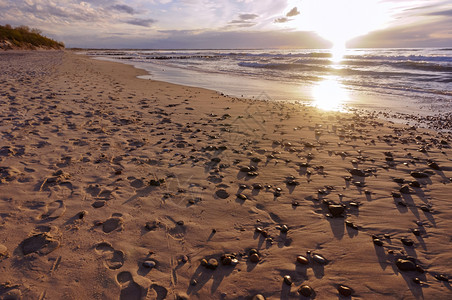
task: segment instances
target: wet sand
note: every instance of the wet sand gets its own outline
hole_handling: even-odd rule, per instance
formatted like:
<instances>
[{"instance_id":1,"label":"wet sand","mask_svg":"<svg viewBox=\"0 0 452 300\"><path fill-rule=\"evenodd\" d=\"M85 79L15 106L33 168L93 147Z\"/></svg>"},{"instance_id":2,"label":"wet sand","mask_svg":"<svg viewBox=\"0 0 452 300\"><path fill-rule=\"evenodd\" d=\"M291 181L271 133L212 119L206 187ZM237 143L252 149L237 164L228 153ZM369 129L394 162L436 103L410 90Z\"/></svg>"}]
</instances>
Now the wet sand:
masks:
<instances>
[{"instance_id":1,"label":"wet sand","mask_svg":"<svg viewBox=\"0 0 452 300\"><path fill-rule=\"evenodd\" d=\"M209 90L135 78L146 73L127 65L95 60L68 52L0 52L0 298L32 299L250 299L259 294L266 299L448 299L452 294L449 278L452 274L452 183L452 138L448 134L386 122L369 115L328 112L297 104L230 98Z\"/></svg>"}]
</instances>

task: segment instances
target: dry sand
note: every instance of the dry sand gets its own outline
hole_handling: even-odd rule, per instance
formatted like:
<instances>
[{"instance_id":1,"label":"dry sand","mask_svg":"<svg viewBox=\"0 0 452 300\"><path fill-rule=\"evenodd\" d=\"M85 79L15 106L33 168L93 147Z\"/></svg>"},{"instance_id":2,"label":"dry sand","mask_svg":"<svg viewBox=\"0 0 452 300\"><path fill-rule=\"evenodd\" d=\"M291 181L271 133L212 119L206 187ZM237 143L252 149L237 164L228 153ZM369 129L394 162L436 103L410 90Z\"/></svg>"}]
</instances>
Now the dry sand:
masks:
<instances>
[{"instance_id":1,"label":"dry sand","mask_svg":"<svg viewBox=\"0 0 452 300\"><path fill-rule=\"evenodd\" d=\"M92 60L69 52L5 52L0 54L0 299L218 299L250 299L257 293L268 299L452 299L452 289L448 279L452 274L452 163L451 136L384 122L372 117L321 111L300 105L229 98L212 91L135 78L145 72L126 65ZM301 285L309 285L302 290L309 298L298 294ZM340 291L351 296L340 296L339 285L347 286Z\"/></svg>"}]
</instances>

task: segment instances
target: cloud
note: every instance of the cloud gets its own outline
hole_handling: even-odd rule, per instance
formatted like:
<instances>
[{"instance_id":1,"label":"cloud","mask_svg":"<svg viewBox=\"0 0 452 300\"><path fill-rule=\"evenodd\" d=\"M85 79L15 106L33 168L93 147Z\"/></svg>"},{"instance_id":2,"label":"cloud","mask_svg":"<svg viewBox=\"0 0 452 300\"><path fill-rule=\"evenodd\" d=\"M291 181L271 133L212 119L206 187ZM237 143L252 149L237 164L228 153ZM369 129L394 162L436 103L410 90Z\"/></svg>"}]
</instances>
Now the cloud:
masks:
<instances>
[{"instance_id":1,"label":"cloud","mask_svg":"<svg viewBox=\"0 0 452 300\"><path fill-rule=\"evenodd\" d=\"M285 17L281 17L274 20L274 23L286 23L293 20L289 18L292 17L299 15L300 13L297 8L298 7L294 7L287 13Z\"/></svg>"},{"instance_id":2,"label":"cloud","mask_svg":"<svg viewBox=\"0 0 452 300\"><path fill-rule=\"evenodd\" d=\"M452 31L448 28L452 28L452 20L449 18L445 18L440 21L417 25L410 24L402 26L394 27L372 32L370 34L360 37L354 39L348 43L348 47L368 47L372 48L377 47L384 47L388 48L397 47L452 47Z\"/></svg>"},{"instance_id":3,"label":"cloud","mask_svg":"<svg viewBox=\"0 0 452 300\"><path fill-rule=\"evenodd\" d=\"M59 25L69 22L81 21L86 22L98 22L106 13L101 9L97 9L87 2L73 3L67 3L64 5L60 5L50 0L44 0L40 1L36 0L27 0L24 2L15 3L15 7L11 7L12 11L16 10L21 12L22 19L26 20L32 27L36 27L34 23L40 22L51 23L55 23Z\"/></svg>"},{"instance_id":4,"label":"cloud","mask_svg":"<svg viewBox=\"0 0 452 300\"><path fill-rule=\"evenodd\" d=\"M153 19L129 19L131 20L127 20L124 22L133 25L145 27L149 27L157 21Z\"/></svg>"},{"instance_id":5,"label":"cloud","mask_svg":"<svg viewBox=\"0 0 452 300\"><path fill-rule=\"evenodd\" d=\"M448 17L452 16L452 9L448 9L450 10L439 11L433 12L428 14L428 15L437 16L450 16Z\"/></svg>"},{"instance_id":6,"label":"cloud","mask_svg":"<svg viewBox=\"0 0 452 300\"><path fill-rule=\"evenodd\" d=\"M15 26L24 25L41 29L46 35L65 42L68 46L87 47L152 47L163 48L218 47L240 47L244 48L263 47L314 47L331 46L325 41L319 42L319 38L307 31L316 30L309 18L306 4L310 1L314 3L316 0L295 0L228 0L224 1L206 0L24 0L0 0L0 22ZM452 44L452 7L449 0L377 0L388 6L390 15L386 29L355 39L350 45L370 47L384 47L447 46ZM184 30L195 30L192 32L184 32ZM305 36L309 41L304 43ZM146 44L148 40L154 42Z\"/></svg>"},{"instance_id":7,"label":"cloud","mask_svg":"<svg viewBox=\"0 0 452 300\"><path fill-rule=\"evenodd\" d=\"M300 13L297 8L298 7L295 7L289 11L286 15L288 17L292 17L300 14Z\"/></svg>"},{"instance_id":8,"label":"cloud","mask_svg":"<svg viewBox=\"0 0 452 300\"><path fill-rule=\"evenodd\" d=\"M240 20L244 21L251 20L258 18L259 16L255 14L240 14L239 16Z\"/></svg>"},{"instance_id":9,"label":"cloud","mask_svg":"<svg viewBox=\"0 0 452 300\"><path fill-rule=\"evenodd\" d=\"M118 4L116 5L111 6L112 9L117 11L122 12L129 14L135 14L135 9L127 5L122 5Z\"/></svg>"},{"instance_id":10,"label":"cloud","mask_svg":"<svg viewBox=\"0 0 452 300\"><path fill-rule=\"evenodd\" d=\"M291 20L285 17L280 17L282 18L278 18L273 21L276 23L285 23Z\"/></svg>"},{"instance_id":11,"label":"cloud","mask_svg":"<svg viewBox=\"0 0 452 300\"><path fill-rule=\"evenodd\" d=\"M312 48L319 48L328 47L329 44L311 32L295 32L273 31L229 31L225 32L211 31L185 30L171 30L157 33L164 33L165 37L150 39L143 39L139 37L130 37L129 42L124 40L106 41L108 44L103 47L119 47L116 45L132 45L137 48L186 49L194 48L199 49L230 49L234 48L238 49L257 48L289 47Z\"/></svg>"},{"instance_id":12,"label":"cloud","mask_svg":"<svg viewBox=\"0 0 452 300\"><path fill-rule=\"evenodd\" d=\"M251 20L254 20L260 16L256 14L244 13L246 14L240 14L238 17L238 19L235 19L229 22L229 26L226 27L226 29L229 27L240 27L242 28L251 27L257 24L255 22L251 22Z\"/></svg>"}]
</instances>

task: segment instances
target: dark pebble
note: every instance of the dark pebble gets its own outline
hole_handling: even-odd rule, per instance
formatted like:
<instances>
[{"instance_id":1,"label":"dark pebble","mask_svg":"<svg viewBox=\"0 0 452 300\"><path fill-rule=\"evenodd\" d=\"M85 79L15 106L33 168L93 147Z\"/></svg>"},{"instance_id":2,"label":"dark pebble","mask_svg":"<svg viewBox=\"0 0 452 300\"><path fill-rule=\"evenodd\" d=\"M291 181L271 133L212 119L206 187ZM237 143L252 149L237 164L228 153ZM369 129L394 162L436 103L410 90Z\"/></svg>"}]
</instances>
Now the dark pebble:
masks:
<instances>
[{"instance_id":1,"label":"dark pebble","mask_svg":"<svg viewBox=\"0 0 452 300\"><path fill-rule=\"evenodd\" d=\"M322 265L326 265L328 263L326 259L322 256L318 254L314 254L312 257L314 261Z\"/></svg>"},{"instance_id":2,"label":"dark pebble","mask_svg":"<svg viewBox=\"0 0 452 300\"><path fill-rule=\"evenodd\" d=\"M309 260L304 256L301 255L297 256L297 262L301 264L305 265L309 264Z\"/></svg>"},{"instance_id":3,"label":"dark pebble","mask_svg":"<svg viewBox=\"0 0 452 300\"><path fill-rule=\"evenodd\" d=\"M410 175L415 178L428 178L429 176L428 174L421 172L411 172Z\"/></svg>"},{"instance_id":4,"label":"dark pebble","mask_svg":"<svg viewBox=\"0 0 452 300\"><path fill-rule=\"evenodd\" d=\"M290 286L293 283L291 277L289 275L285 275L283 278L284 283Z\"/></svg>"},{"instance_id":5,"label":"dark pebble","mask_svg":"<svg viewBox=\"0 0 452 300\"><path fill-rule=\"evenodd\" d=\"M161 179L157 180L150 180L149 183L150 186L160 186L163 182L164 184L164 179Z\"/></svg>"},{"instance_id":6,"label":"dark pebble","mask_svg":"<svg viewBox=\"0 0 452 300\"><path fill-rule=\"evenodd\" d=\"M345 210L345 208L341 205L329 205L328 208L329 211L333 217L338 217L342 216Z\"/></svg>"},{"instance_id":7,"label":"dark pebble","mask_svg":"<svg viewBox=\"0 0 452 300\"><path fill-rule=\"evenodd\" d=\"M428 166L433 169L436 170L441 170L440 166L435 162L432 162L428 163Z\"/></svg>"},{"instance_id":8,"label":"dark pebble","mask_svg":"<svg viewBox=\"0 0 452 300\"><path fill-rule=\"evenodd\" d=\"M259 190L263 189L263 186L260 184L256 183L252 185L253 187L253 189Z\"/></svg>"},{"instance_id":9,"label":"dark pebble","mask_svg":"<svg viewBox=\"0 0 452 300\"><path fill-rule=\"evenodd\" d=\"M287 225L283 225L280 227L280 231L283 233L287 233L289 230L288 226Z\"/></svg>"},{"instance_id":10,"label":"dark pebble","mask_svg":"<svg viewBox=\"0 0 452 300\"><path fill-rule=\"evenodd\" d=\"M103 207L106 203L106 201L102 200L98 200L100 201L96 201L91 205L95 208L99 208Z\"/></svg>"},{"instance_id":11,"label":"dark pebble","mask_svg":"<svg viewBox=\"0 0 452 300\"><path fill-rule=\"evenodd\" d=\"M396 262L396 266L397 266L399 270L404 271L416 271L416 267L415 263L409 260L403 259L398 259Z\"/></svg>"},{"instance_id":12,"label":"dark pebble","mask_svg":"<svg viewBox=\"0 0 452 300\"><path fill-rule=\"evenodd\" d=\"M409 183L410 186L415 188L419 188L421 187L420 183L416 181L413 181Z\"/></svg>"},{"instance_id":13,"label":"dark pebble","mask_svg":"<svg viewBox=\"0 0 452 300\"><path fill-rule=\"evenodd\" d=\"M220 158L216 157L214 158L213 159L212 157L211 162L216 163L218 163L222 160Z\"/></svg>"},{"instance_id":14,"label":"dark pebble","mask_svg":"<svg viewBox=\"0 0 452 300\"><path fill-rule=\"evenodd\" d=\"M414 245L414 241L410 239L406 238L402 238L401 241L404 245L408 246L412 246Z\"/></svg>"},{"instance_id":15,"label":"dark pebble","mask_svg":"<svg viewBox=\"0 0 452 300\"><path fill-rule=\"evenodd\" d=\"M250 167L246 166L241 168L240 167L240 171L246 173L251 172L252 171Z\"/></svg>"},{"instance_id":16,"label":"dark pebble","mask_svg":"<svg viewBox=\"0 0 452 300\"><path fill-rule=\"evenodd\" d=\"M224 256L221 261L223 265L231 265L232 261L232 258L229 256Z\"/></svg>"},{"instance_id":17,"label":"dark pebble","mask_svg":"<svg viewBox=\"0 0 452 300\"><path fill-rule=\"evenodd\" d=\"M248 199L247 196L241 193L240 193L236 195L238 199L243 200L247 200Z\"/></svg>"},{"instance_id":18,"label":"dark pebble","mask_svg":"<svg viewBox=\"0 0 452 300\"><path fill-rule=\"evenodd\" d=\"M311 297L312 293L313 295L313 290L310 286L306 285L302 285L298 290L298 293L303 296L306 297Z\"/></svg>"},{"instance_id":19,"label":"dark pebble","mask_svg":"<svg viewBox=\"0 0 452 300\"><path fill-rule=\"evenodd\" d=\"M383 243L380 239L376 238L374 240L373 238L373 243L378 246L383 246Z\"/></svg>"},{"instance_id":20,"label":"dark pebble","mask_svg":"<svg viewBox=\"0 0 452 300\"><path fill-rule=\"evenodd\" d=\"M206 266L208 269L215 270L218 266L218 261L216 259L212 258L210 259L209 259Z\"/></svg>"},{"instance_id":21,"label":"dark pebble","mask_svg":"<svg viewBox=\"0 0 452 300\"><path fill-rule=\"evenodd\" d=\"M250 249L249 254L250 255L254 254L258 254L258 251L255 249Z\"/></svg>"},{"instance_id":22,"label":"dark pebble","mask_svg":"<svg viewBox=\"0 0 452 300\"><path fill-rule=\"evenodd\" d=\"M300 184L296 181L294 180L289 180L285 183L289 186L296 186Z\"/></svg>"},{"instance_id":23,"label":"dark pebble","mask_svg":"<svg viewBox=\"0 0 452 300\"><path fill-rule=\"evenodd\" d=\"M355 168L353 170L352 168L349 172L353 175L363 177L367 176L365 175L367 174L363 171L359 169Z\"/></svg>"},{"instance_id":24,"label":"dark pebble","mask_svg":"<svg viewBox=\"0 0 452 300\"><path fill-rule=\"evenodd\" d=\"M254 253L250 255L250 261L253 263L258 263L260 259L259 255L256 253Z\"/></svg>"},{"instance_id":25,"label":"dark pebble","mask_svg":"<svg viewBox=\"0 0 452 300\"><path fill-rule=\"evenodd\" d=\"M350 288L346 286L342 285L341 285L339 286L338 287L338 291L342 296L347 297L351 296L353 292L354 291Z\"/></svg>"},{"instance_id":26,"label":"dark pebble","mask_svg":"<svg viewBox=\"0 0 452 300\"><path fill-rule=\"evenodd\" d=\"M421 234L420 230L418 229L413 229L412 231L415 236L420 236Z\"/></svg>"},{"instance_id":27,"label":"dark pebble","mask_svg":"<svg viewBox=\"0 0 452 300\"><path fill-rule=\"evenodd\" d=\"M345 224L346 226L356 230L358 230L358 226L354 224L354 223L350 221L346 221Z\"/></svg>"},{"instance_id":28,"label":"dark pebble","mask_svg":"<svg viewBox=\"0 0 452 300\"><path fill-rule=\"evenodd\" d=\"M424 205L420 207L422 211L427 212L431 212L431 209L427 206Z\"/></svg>"},{"instance_id":29,"label":"dark pebble","mask_svg":"<svg viewBox=\"0 0 452 300\"><path fill-rule=\"evenodd\" d=\"M441 274L437 274L436 276L435 274L435 278L440 281L447 282L449 282L448 276L447 278L445 275Z\"/></svg>"},{"instance_id":30,"label":"dark pebble","mask_svg":"<svg viewBox=\"0 0 452 300\"><path fill-rule=\"evenodd\" d=\"M402 184L406 181L402 178L394 178L393 181L400 184Z\"/></svg>"},{"instance_id":31,"label":"dark pebble","mask_svg":"<svg viewBox=\"0 0 452 300\"><path fill-rule=\"evenodd\" d=\"M422 274L426 272L425 271L423 267L419 265L416 265L416 271Z\"/></svg>"},{"instance_id":32,"label":"dark pebble","mask_svg":"<svg viewBox=\"0 0 452 300\"><path fill-rule=\"evenodd\" d=\"M401 198L401 194L396 192L393 192L391 193L392 197L397 198Z\"/></svg>"},{"instance_id":33,"label":"dark pebble","mask_svg":"<svg viewBox=\"0 0 452 300\"><path fill-rule=\"evenodd\" d=\"M399 193L408 194L410 193L410 190L409 185L403 185L400 189L399 191L401 192Z\"/></svg>"}]
</instances>

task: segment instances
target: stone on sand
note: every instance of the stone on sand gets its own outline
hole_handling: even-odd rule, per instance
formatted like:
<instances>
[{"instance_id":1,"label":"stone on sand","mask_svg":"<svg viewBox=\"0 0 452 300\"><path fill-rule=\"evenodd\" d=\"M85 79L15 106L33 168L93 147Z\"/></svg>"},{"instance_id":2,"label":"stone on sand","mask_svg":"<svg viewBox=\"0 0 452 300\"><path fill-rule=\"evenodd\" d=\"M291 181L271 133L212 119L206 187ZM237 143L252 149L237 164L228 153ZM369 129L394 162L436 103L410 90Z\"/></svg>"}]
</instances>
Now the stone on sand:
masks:
<instances>
[{"instance_id":1,"label":"stone on sand","mask_svg":"<svg viewBox=\"0 0 452 300\"><path fill-rule=\"evenodd\" d=\"M229 197L229 193L225 190L224 189L220 189L218 190L217 190L215 194L216 194L216 196L222 199L225 199Z\"/></svg>"}]
</instances>

